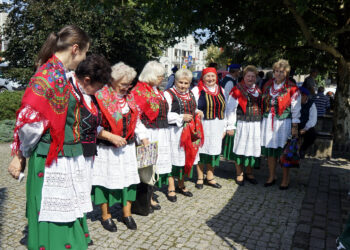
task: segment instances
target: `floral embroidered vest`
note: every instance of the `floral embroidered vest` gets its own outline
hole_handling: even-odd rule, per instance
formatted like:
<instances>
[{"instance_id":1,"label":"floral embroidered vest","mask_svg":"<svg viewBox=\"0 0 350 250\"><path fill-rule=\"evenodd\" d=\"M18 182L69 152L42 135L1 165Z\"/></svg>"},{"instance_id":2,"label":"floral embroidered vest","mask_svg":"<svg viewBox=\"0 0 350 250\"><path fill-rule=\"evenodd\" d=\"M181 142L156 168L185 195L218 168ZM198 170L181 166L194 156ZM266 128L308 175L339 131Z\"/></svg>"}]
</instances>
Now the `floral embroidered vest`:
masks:
<instances>
[{"instance_id":1,"label":"floral embroidered vest","mask_svg":"<svg viewBox=\"0 0 350 250\"><path fill-rule=\"evenodd\" d=\"M181 98L181 96L178 96L176 92L171 89L167 90L167 92L171 95L172 99L172 105L171 112L173 112L179 114L188 114L195 115L196 107L197 107L195 98L192 92L190 90L189 93L190 97L189 99Z\"/></svg>"}]
</instances>

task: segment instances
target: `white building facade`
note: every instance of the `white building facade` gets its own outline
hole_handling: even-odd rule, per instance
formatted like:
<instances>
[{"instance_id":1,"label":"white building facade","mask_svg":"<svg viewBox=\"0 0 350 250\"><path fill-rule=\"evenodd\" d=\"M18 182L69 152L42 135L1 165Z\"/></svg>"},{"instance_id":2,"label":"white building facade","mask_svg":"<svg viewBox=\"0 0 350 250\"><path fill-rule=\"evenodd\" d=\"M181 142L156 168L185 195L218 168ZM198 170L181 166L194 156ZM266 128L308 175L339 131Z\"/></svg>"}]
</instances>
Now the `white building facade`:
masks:
<instances>
[{"instance_id":1,"label":"white building facade","mask_svg":"<svg viewBox=\"0 0 350 250\"><path fill-rule=\"evenodd\" d=\"M3 25L5 24L8 14L8 13L3 12L1 13L0 14L0 27L2 33L3 30ZM1 49L0 51L4 52L7 48L7 40L6 42L2 36L1 39L0 37L1 41L0 47L1 45ZM0 4L10 3L10 1L8 0L0 0Z\"/></svg>"},{"instance_id":2,"label":"white building facade","mask_svg":"<svg viewBox=\"0 0 350 250\"><path fill-rule=\"evenodd\" d=\"M159 59L160 63L165 67L167 76L168 76L172 73L171 69L177 65L178 69L183 68L187 68L193 71L201 70L205 67L207 51L206 49L200 51L200 44L196 43L194 38L191 34L185 38L179 39L179 43L177 43L174 47L166 49L163 54Z\"/></svg>"}]
</instances>

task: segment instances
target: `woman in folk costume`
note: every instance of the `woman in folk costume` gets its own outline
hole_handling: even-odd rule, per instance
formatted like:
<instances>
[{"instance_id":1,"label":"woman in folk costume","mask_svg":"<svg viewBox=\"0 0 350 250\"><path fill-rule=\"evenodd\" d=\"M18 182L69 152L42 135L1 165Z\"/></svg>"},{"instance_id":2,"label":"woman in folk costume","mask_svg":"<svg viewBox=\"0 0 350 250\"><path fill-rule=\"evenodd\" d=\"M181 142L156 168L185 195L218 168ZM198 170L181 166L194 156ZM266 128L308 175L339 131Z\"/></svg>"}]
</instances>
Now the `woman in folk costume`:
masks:
<instances>
[{"instance_id":1,"label":"woman in folk costume","mask_svg":"<svg viewBox=\"0 0 350 250\"><path fill-rule=\"evenodd\" d=\"M191 198L194 195L184 186L184 176L186 175L192 178L193 164L197 164L199 159L198 151L204 140L203 129L201 122L203 112L197 109L196 101L193 93L189 90L192 79L192 72L186 69L181 69L175 73L175 83L173 87L167 90L164 94L169 106L168 121L170 128L170 140L171 150L172 168L171 177L169 177L169 188L168 199L173 202L176 201L174 177L178 178L178 187L176 191Z\"/></svg>"},{"instance_id":2,"label":"woman in folk costume","mask_svg":"<svg viewBox=\"0 0 350 250\"><path fill-rule=\"evenodd\" d=\"M197 108L203 112L204 119L202 121L204 133L204 145L199 149L200 159L197 169L198 179L195 187L202 190L204 177L203 170L205 164L207 167L207 174L205 184L209 185L215 188L221 188L221 185L214 180L214 167L219 166L220 156L222 144L222 139L226 132L225 108L226 104L224 94L224 89L218 85L218 79L216 69L211 67L203 69L201 78L197 86L192 89L192 90L197 102Z\"/></svg>"},{"instance_id":3,"label":"woman in folk costume","mask_svg":"<svg viewBox=\"0 0 350 250\"><path fill-rule=\"evenodd\" d=\"M84 59L89 46L89 39L86 33L76 26L66 26L57 33L50 34L38 56L38 70L31 79L22 100L22 105L17 114L17 118L12 149L15 156L9 167L9 171L13 177L18 178L19 173L25 169L25 158L30 156L27 181L27 190L26 215L28 219L28 249L87 249L90 240L84 214L92 210L90 194L91 190L90 173L92 166L92 157L83 157L84 148L82 145L80 112L81 112L82 95L72 85L66 78L66 69L75 70L80 62ZM103 86L99 81L95 82L89 75L77 75L79 87L88 94L92 94L97 89ZM84 68L89 66L85 64Z\"/></svg>"},{"instance_id":4,"label":"woman in folk costume","mask_svg":"<svg viewBox=\"0 0 350 250\"><path fill-rule=\"evenodd\" d=\"M297 138L298 132L298 123L300 123L301 98L297 86L287 79L290 69L288 61L281 59L273 65L274 78L267 82L264 86L262 97L263 113L262 130L261 145L262 155L266 156L268 160L269 174L269 178L264 185L266 188L275 184L275 170L277 162L283 151L283 149L288 139L291 135ZM287 189L289 184L289 168L283 168L283 178L280 187L281 191Z\"/></svg>"},{"instance_id":5,"label":"woman in folk costume","mask_svg":"<svg viewBox=\"0 0 350 250\"><path fill-rule=\"evenodd\" d=\"M103 115L102 125L104 129L99 133L98 150L98 154L95 158L93 172L93 183L92 198L94 203L101 206L102 216L101 224L107 231L116 232L117 228L112 219L109 207L117 203L121 203L123 207L123 215L122 220L128 229L136 230L137 226L131 214L131 207L132 203L136 198L136 185L140 182L137 164L135 142L136 136L144 145L148 145L147 133L146 129L139 119L139 115L133 95L128 92L136 75L136 71L131 67L121 62L112 67L112 83L104 86L101 90L96 93L96 98Z\"/></svg>"},{"instance_id":6,"label":"woman in folk costume","mask_svg":"<svg viewBox=\"0 0 350 250\"><path fill-rule=\"evenodd\" d=\"M150 142L158 142L158 156L156 164L157 172L159 174L158 187L164 185L168 185L168 178L172 169L170 145L170 138L168 120L168 105L162 91L158 88L164 78L165 69L158 61L149 61L144 67L139 77L138 82L132 91L134 95L137 105L141 112L141 120L148 130L150 136L149 138ZM151 198L151 207L155 210L161 209L160 205ZM169 187L167 191L171 191Z\"/></svg>"},{"instance_id":7,"label":"woman in folk costume","mask_svg":"<svg viewBox=\"0 0 350 250\"><path fill-rule=\"evenodd\" d=\"M224 151L228 151L230 159L235 161L237 177L236 178L236 183L241 186L244 185L244 177L243 166L246 167L245 179L253 184L257 184L257 182L253 175L252 168L259 166L260 155L261 151L260 138L261 109L261 92L255 84L256 80L256 76L258 72L255 66L249 65L243 69L243 80L234 87L231 91L227 103L226 111L227 123L227 134L231 140L225 145Z\"/></svg>"}]
</instances>

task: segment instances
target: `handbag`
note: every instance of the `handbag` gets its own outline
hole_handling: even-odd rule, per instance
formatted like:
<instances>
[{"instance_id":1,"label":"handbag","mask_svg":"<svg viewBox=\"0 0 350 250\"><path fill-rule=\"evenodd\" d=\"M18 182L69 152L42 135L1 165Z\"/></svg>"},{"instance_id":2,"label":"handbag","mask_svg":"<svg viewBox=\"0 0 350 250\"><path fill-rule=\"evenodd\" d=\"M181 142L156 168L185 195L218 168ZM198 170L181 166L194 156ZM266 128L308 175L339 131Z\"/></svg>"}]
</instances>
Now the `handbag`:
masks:
<instances>
[{"instance_id":1,"label":"handbag","mask_svg":"<svg viewBox=\"0 0 350 250\"><path fill-rule=\"evenodd\" d=\"M281 167L292 168L298 168L299 166L300 160L300 156L298 150L298 139L296 138L294 138L290 140L289 139L283 150L283 152L280 158L280 163Z\"/></svg>"},{"instance_id":2,"label":"handbag","mask_svg":"<svg viewBox=\"0 0 350 250\"><path fill-rule=\"evenodd\" d=\"M150 166L149 166L141 168L138 169L139 175L141 182L147 184L151 186L154 186L155 184L159 179L159 174L157 173L157 169L156 165L152 165Z\"/></svg>"},{"instance_id":3,"label":"handbag","mask_svg":"<svg viewBox=\"0 0 350 250\"><path fill-rule=\"evenodd\" d=\"M132 204L131 210L133 214L137 214L139 215L146 216L148 215L150 211L152 191L153 191L153 187L144 183L140 183L137 185L136 198L136 199Z\"/></svg>"},{"instance_id":4,"label":"handbag","mask_svg":"<svg viewBox=\"0 0 350 250\"><path fill-rule=\"evenodd\" d=\"M155 165L157 161L158 155L158 142L153 142L146 146L142 145L136 147L136 155L138 164L138 168L145 168L152 165Z\"/></svg>"}]
</instances>

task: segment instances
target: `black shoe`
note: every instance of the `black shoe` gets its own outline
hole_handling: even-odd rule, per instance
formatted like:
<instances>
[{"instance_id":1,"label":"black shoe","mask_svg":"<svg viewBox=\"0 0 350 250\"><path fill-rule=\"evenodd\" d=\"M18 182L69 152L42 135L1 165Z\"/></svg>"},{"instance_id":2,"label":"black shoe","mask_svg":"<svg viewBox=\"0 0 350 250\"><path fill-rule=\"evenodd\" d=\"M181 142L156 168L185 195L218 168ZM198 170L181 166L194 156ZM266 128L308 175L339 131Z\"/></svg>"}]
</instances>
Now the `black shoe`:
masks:
<instances>
[{"instance_id":1,"label":"black shoe","mask_svg":"<svg viewBox=\"0 0 350 250\"><path fill-rule=\"evenodd\" d=\"M276 180L275 179L271 182L266 182L264 185L264 187L269 187L275 184Z\"/></svg>"},{"instance_id":2,"label":"black shoe","mask_svg":"<svg viewBox=\"0 0 350 250\"><path fill-rule=\"evenodd\" d=\"M132 216L127 216L129 217L122 217L123 224L124 223L127 227L128 229L132 230L136 230L137 228L137 226Z\"/></svg>"},{"instance_id":3,"label":"black shoe","mask_svg":"<svg viewBox=\"0 0 350 250\"><path fill-rule=\"evenodd\" d=\"M92 246L93 244L93 240L90 240L89 244L88 242L88 246Z\"/></svg>"},{"instance_id":4,"label":"black shoe","mask_svg":"<svg viewBox=\"0 0 350 250\"><path fill-rule=\"evenodd\" d=\"M184 190L186 187L185 186L181 188L176 188L176 192L177 192L185 196L189 197L193 197L193 194L189 191L184 191Z\"/></svg>"},{"instance_id":5,"label":"black shoe","mask_svg":"<svg viewBox=\"0 0 350 250\"><path fill-rule=\"evenodd\" d=\"M154 213L154 210L152 206L150 206L149 210L149 214Z\"/></svg>"},{"instance_id":6,"label":"black shoe","mask_svg":"<svg viewBox=\"0 0 350 250\"><path fill-rule=\"evenodd\" d=\"M251 174L245 174L245 179L252 184L256 185L257 184L258 184L257 180L253 177L254 178L249 178L248 175L253 175Z\"/></svg>"},{"instance_id":7,"label":"black shoe","mask_svg":"<svg viewBox=\"0 0 350 250\"><path fill-rule=\"evenodd\" d=\"M170 190L172 191L168 191L167 195L166 195L168 200L172 202L176 202L177 200L177 199L176 195L172 196L169 196L169 192L170 193L174 192L175 194L175 190Z\"/></svg>"},{"instance_id":8,"label":"black shoe","mask_svg":"<svg viewBox=\"0 0 350 250\"><path fill-rule=\"evenodd\" d=\"M287 190L289 187L289 185L285 186L279 186L279 189L282 190Z\"/></svg>"},{"instance_id":9,"label":"black shoe","mask_svg":"<svg viewBox=\"0 0 350 250\"><path fill-rule=\"evenodd\" d=\"M203 189L203 183L201 184L196 183L195 186L197 189ZM202 180L203 182L203 179L197 179L197 181L201 181Z\"/></svg>"},{"instance_id":10,"label":"black shoe","mask_svg":"<svg viewBox=\"0 0 350 250\"><path fill-rule=\"evenodd\" d=\"M244 178L242 181L238 181L237 178L235 180L236 184L240 186L244 186Z\"/></svg>"},{"instance_id":11,"label":"black shoe","mask_svg":"<svg viewBox=\"0 0 350 250\"><path fill-rule=\"evenodd\" d=\"M210 183L210 181L213 181L214 179L209 180L207 179L206 178L204 183L209 186L219 189L222 187L219 183L215 183L215 184Z\"/></svg>"},{"instance_id":12,"label":"black shoe","mask_svg":"<svg viewBox=\"0 0 350 250\"><path fill-rule=\"evenodd\" d=\"M111 232L117 232L117 227L113 221L112 218L110 218L106 220L101 220L101 223L103 227L107 230Z\"/></svg>"},{"instance_id":13,"label":"black shoe","mask_svg":"<svg viewBox=\"0 0 350 250\"><path fill-rule=\"evenodd\" d=\"M154 210L160 210L161 208L162 207L158 204L154 205L151 204L151 208Z\"/></svg>"}]
</instances>

